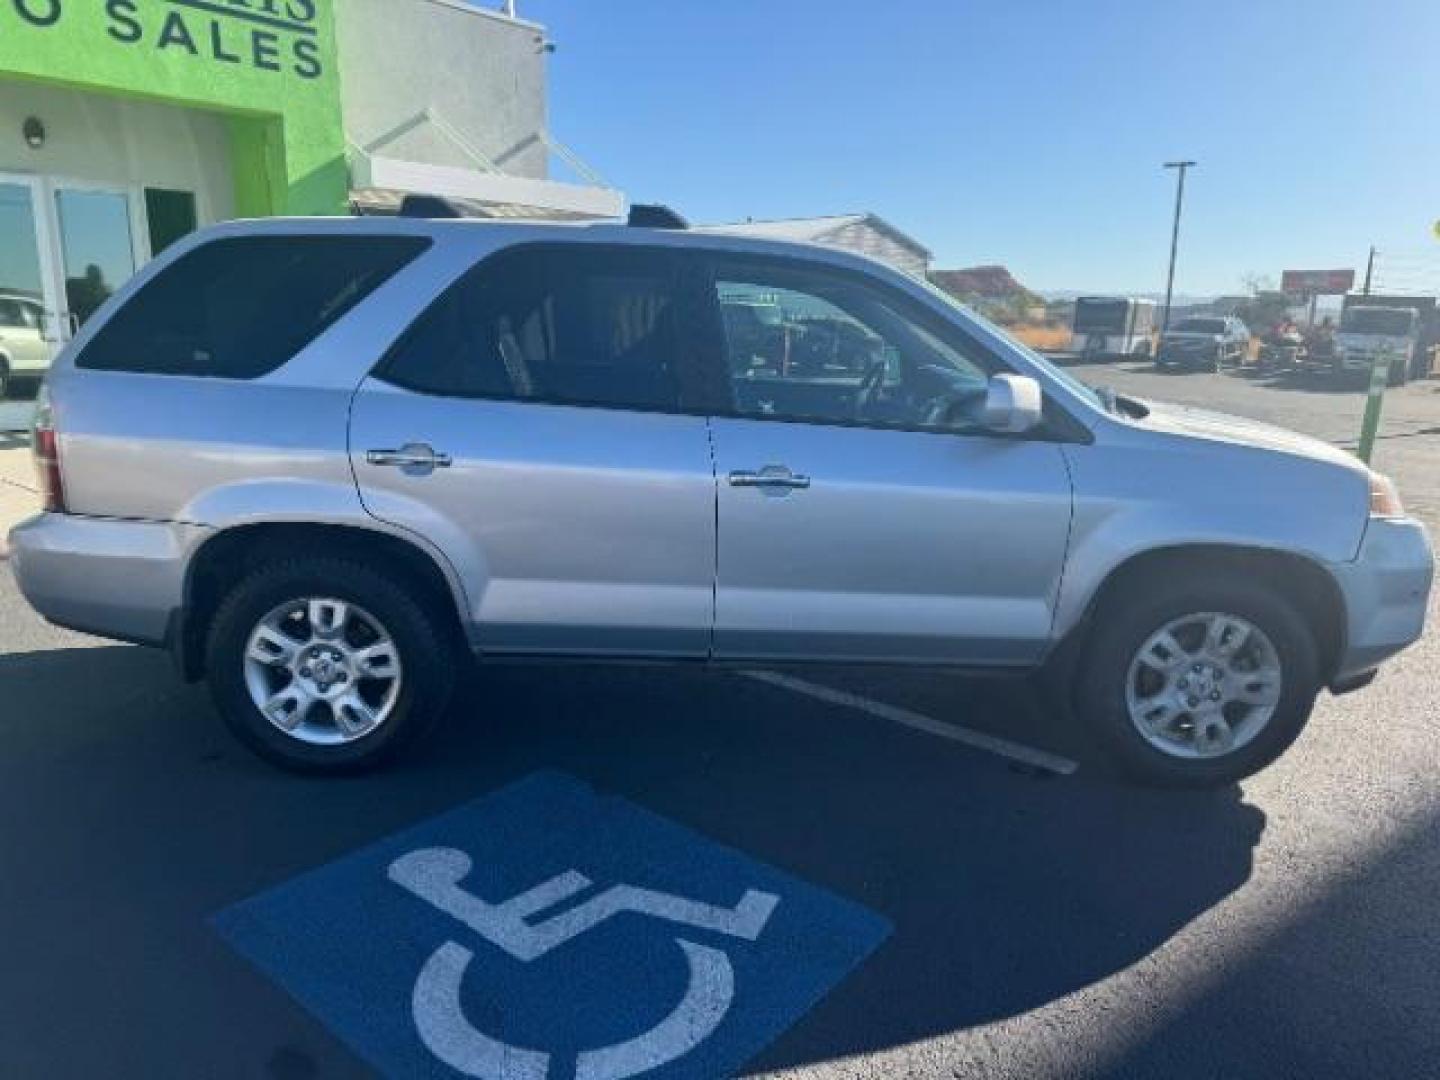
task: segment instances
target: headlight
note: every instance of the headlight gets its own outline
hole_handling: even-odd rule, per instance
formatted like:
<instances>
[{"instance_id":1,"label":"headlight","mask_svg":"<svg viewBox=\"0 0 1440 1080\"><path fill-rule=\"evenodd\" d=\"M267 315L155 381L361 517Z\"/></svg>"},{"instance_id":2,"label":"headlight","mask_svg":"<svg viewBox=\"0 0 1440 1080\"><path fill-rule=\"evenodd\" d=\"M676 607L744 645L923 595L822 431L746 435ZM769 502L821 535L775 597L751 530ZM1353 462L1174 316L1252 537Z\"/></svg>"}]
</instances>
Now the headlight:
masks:
<instances>
[{"instance_id":1,"label":"headlight","mask_svg":"<svg viewBox=\"0 0 1440 1080\"><path fill-rule=\"evenodd\" d=\"M1370 516L1385 518L1399 518L1404 516L1404 509L1395 484L1388 477L1372 471L1369 475L1370 497Z\"/></svg>"}]
</instances>

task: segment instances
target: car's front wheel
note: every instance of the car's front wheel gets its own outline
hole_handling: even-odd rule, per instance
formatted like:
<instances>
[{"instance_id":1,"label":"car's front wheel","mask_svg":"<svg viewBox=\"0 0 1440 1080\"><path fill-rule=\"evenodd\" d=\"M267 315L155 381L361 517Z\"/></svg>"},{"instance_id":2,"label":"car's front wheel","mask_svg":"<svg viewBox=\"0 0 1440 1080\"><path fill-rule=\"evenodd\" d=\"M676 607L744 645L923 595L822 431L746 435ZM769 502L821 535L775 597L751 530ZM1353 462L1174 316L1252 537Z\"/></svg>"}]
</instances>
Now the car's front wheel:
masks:
<instances>
[{"instance_id":1,"label":"car's front wheel","mask_svg":"<svg viewBox=\"0 0 1440 1080\"><path fill-rule=\"evenodd\" d=\"M323 558L305 558L266 565L240 582L221 603L210 630L206 665L213 697L230 730L255 753L284 768L313 773L353 772L379 765L429 727L446 706L453 681L453 651L433 608L414 592L362 562Z\"/></svg>"},{"instance_id":2,"label":"car's front wheel","mask_svg":"<svg viewBox=\"0 0 1440 1080\"><path fill-rule=\"evenodd\" d=\"M1077 708L1114 762L1133 779L1168 786L1216 786L1243 779L1270 764L1297 738L1308 719L1319 689L1319 663L1313 635L1292 604L1270 588L1216 578L1184 584L1152 578L1123 598L1103 604L1079 673Z\"/></svg>"}]
</instances>

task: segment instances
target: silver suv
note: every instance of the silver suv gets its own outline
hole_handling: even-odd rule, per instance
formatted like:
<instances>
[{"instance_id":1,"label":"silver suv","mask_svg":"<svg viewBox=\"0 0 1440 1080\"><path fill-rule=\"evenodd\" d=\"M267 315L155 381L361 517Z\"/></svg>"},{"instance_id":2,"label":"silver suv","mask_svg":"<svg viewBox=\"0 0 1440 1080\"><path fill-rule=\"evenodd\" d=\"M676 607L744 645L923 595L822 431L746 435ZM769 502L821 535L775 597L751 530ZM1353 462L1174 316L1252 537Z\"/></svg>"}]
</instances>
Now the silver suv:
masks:
<instances>
[{"instance_id":1,"label":"silver suv","mask_svg":"<svg viewBox=\"0 0 1440 1080\"><path fill-rule=\"evenodd\" d=\"M246 744L279 765L316 772L358 769L390 756L444 710L462 657L534 655L757 665L868 662L1032 671L1130 774L1158 784L1222 784L1266 765L1299 735L1320 689L1353 690L1421 633L1433 564L1428 540L1387 481L1332 446L1258 424L1094 392L923 284L864 259L811 247L660 228L398 219L239 223L209 230L168 251L107 303L54 364L34 436L48 509L11 533L14 567L27 599L56 624L170 649L186 677L207 677L223 717Z\"/></svg>"}]
</instances>

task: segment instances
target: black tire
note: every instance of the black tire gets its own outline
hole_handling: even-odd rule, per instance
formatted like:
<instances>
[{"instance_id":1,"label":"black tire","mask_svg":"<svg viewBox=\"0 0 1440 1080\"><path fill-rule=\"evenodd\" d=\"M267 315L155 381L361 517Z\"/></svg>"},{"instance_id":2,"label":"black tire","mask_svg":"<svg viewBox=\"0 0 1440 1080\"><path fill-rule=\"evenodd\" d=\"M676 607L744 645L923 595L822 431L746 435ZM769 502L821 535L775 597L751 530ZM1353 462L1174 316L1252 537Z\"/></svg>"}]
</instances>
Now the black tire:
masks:
<instances>
[{"instance_id":1,"label":"black tire","mask_svg":"<svg viewBox=\"0 0 1440 1080\"><path fill-rule=\"evenodd\" d=\"M1104 603L1095 615L1094 627L1082 657L1075 683L1075 708L1110 760L1126 777L1143 784L1166 787L1217 787L1245 779L1269 765L1295 741L1307 723L1320 687L1318 650L1309 628L1290 601L1262 584L1211 573L1175 581L1156 574ZM1251 742L1221 757L1193 759L1171 756L1148 742L1131 722L1126 704L1126 683L1133 658L1148 638L1174 619L1199 612L1217 612L1243 617L1270 639L1280 660L1282 684L1279 704L1268 723Z\"/></svg>"},{"instance_id":2,"label":"black tire","mask_svg":"<svg viewBox=\"0 0 1440 1080\"><path fill-rule=\"evenodd\" d=\"M7 400L9 389L9 367L4 357L0 357L0 402Z\"/></svg>"},{"instance_id":3,"label":"black tire","mask_svg":"<svg viewBox=\"0 0 1440 1080\"><path fill-rule=\"evenodd\" d=\"M457 657L452 638L422 590L411 588L409 581L386 576L362 561L345 558L303 557L266 564L240 581L222 601L210 627L206 657L209 687L218 709L234 736L259 756L282 769L311 774L343 774L363 771L383 764L430 729L446 709L453 689ZM352 742L323 746L304 742L277 728L253 703L244 676L244 657L251 632L265 615L288 601L327 596L360 606L384 624L399 653L404 675L392 713L377 729Z\"/></svg>"},{"instance_id":4,"label":"black tire","mask_svg":"<svg viewBox=\"0 0 1440 1080\"><path fill-rule=\"evenodd\" d=\"M1392 361L1387 376L1387 386L1394 388L1406 385L1408 381L1408 361Z\"/></svg>"}]
</instances>

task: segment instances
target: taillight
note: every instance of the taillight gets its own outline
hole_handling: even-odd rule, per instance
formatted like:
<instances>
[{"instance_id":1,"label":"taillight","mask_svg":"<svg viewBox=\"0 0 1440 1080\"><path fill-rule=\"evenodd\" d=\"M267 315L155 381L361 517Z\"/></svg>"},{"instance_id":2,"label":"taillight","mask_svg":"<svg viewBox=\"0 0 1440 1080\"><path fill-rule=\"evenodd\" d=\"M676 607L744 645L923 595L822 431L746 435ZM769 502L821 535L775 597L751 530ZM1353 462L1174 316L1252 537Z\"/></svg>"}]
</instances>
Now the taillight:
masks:
<instances>
[{"instance_id":1,"label":"taillight","mask_svg":"<svg viewBox=\"0 0 1440 1080\"><path fill-rule=\"evenodd\" d=\"M55 423L55 415L47 387L42 386L36 405L35 421L32 431L32 449L45 511L59 513L67 512L66 502L60 464L59 441Z\"/></svg>"}]
</instances>

